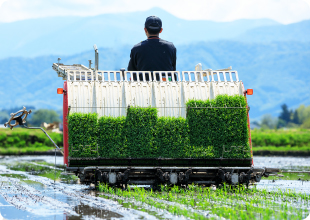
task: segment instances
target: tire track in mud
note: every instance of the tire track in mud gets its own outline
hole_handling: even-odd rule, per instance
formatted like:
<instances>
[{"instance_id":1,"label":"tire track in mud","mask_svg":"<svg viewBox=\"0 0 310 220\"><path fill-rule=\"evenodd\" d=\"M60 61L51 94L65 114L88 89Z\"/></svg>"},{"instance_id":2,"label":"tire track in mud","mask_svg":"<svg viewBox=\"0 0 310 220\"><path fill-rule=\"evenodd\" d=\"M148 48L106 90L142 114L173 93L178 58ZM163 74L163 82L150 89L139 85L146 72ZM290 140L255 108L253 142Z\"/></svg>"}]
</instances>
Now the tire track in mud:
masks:
<instances>
[{"instance_id":1,"label":"tire track in mud","mask_svg":"<svg viewBox=\"0 0 310 220\"><path fill-rule=\"evenodd\" d=\"M44 190L62 196L70 197L70 201L75 202L74 206L41 194L41 192L26 184L21 180L11 177L0 176L1 187L0 194L9 204L11 204L18 209L25 210L31 213L42 215L42 213L46 215L50 213L54 215L56 210L57 213L65 213L69 215L79 215L73 209L79 204L87 205L97 209L116 213L120 218L127 219L145 218L150 219L156 219L155 217L144 212L132 209L126 208L114 201L107 199L86 194L81 191L89 189L89 187L84 185L72 184L68 184L57 182L54 185L54 181L45 177L35 176L22 171L16 171L8 169L4 166L0 165L0 174L13 174L24 175L29 180L43 184L46 188ZM48 212L47 210L52 210Z\"/></svg>"}]
</instances>

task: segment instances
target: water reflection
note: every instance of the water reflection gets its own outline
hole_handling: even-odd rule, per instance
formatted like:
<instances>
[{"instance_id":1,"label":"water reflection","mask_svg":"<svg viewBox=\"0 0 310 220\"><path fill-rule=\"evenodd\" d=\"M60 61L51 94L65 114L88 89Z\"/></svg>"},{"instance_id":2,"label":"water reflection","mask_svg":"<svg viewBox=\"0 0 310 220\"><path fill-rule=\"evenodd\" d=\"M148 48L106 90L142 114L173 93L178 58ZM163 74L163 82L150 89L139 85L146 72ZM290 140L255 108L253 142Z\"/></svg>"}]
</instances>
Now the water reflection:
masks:
<instances>
[{"instance_id":1,"label":"water reflection","mask_svg":"<svg viewBox=\"0 0 310 220\"><path fill-rule=\"evenodd\" d=\"M71 220L75 220L86 219L90 218L91 219L97 219L95 218L103 219L122 218L123 216L117 213L111 212L112 211L98 209L90 206L88 205L82 204L75 207L74 206L74 211L81 216L72 216L68 215L66 219Z\"/></svg>"}]
</instances>

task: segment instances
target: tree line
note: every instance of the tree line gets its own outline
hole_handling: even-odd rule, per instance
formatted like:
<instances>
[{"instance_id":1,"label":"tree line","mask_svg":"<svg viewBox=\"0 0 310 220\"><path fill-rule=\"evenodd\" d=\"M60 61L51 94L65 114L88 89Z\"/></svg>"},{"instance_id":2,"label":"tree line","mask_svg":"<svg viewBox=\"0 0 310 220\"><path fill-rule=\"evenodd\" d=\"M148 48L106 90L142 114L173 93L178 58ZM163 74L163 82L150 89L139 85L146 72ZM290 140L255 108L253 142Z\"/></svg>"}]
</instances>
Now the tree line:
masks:
<instances>
[{"instance_id":1,"label":"tree line","mask_svg":"<svg viewBox=\"0 0 310 220\"><path fill-rule=\"evenodd\" d=\"M271 114L267 114L263 116L260 123L254 122L254 124L258 125L262 128L268 129L281 128L285 127L290 128L298 128L296 127L305 128L310 128L310 106L300 105L297 109L293 110L294 109L289 109L287 105L283 104L281 107L281 111L278 117L273 117Z\"/></svg>"}]
</instances>

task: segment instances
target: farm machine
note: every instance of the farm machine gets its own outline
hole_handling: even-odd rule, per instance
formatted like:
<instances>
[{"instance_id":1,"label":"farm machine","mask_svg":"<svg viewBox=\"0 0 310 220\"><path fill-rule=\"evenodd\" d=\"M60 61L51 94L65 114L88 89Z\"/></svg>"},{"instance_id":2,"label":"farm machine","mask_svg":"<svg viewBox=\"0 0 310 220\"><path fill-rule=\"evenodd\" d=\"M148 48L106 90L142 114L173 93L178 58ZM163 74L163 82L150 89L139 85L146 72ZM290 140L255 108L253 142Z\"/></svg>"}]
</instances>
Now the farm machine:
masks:
<instances>
[{"instance_id":1,"label":"farm machine","mask_svg":"<svg viewBox=\"0 0 310 220\"><path fill-rule=\"evenodd\" d=\"M195 184L209 186L224 183L233 185L259 182L263 178L280 171L276 168L254 167L251 141L249 112L250 108L246 103L246 96L254 94L252 89L245 90L243 83L239 78L238 73L230 68L218 70L207 69L203 71L201 64L197 64L194 71L127 71L123 69L116 71L99 70L98 50L94 45L95 53L95 65L92 69L91 60L88 67L80 64L66 65L54 62L52 67L64 81L63 88L58 88L57 93L63 95L63 154L67 172L78 176L82 184L97 184L101 182L117 186L130 184L155 186L159 184L178 185ZM85 120L78 121L78 127L72 128L70 115L79 114L83 115L94 114L98 117L109 118L105 121L113 120L113 118L128 118L128 110L136 107L157 109L156 117L177 119L182 117L188 129L186 136L170 137L170 141L158 143L156 139L161 131L154 132L154 138L147 138L153 141L149 146L156 146L156 153L136 155L135 151L141 151L144 145L139 142L144 134L138 132L133 132L134 128L128 125L124 134L114 130L110 137L104 139L108 142L117 136L125 136L120 143L111 144L107 147L101 140L114 127L104 125L109 128L101 132L94 131L101 128L100 123L89 127L84 124ZM209 114L208 118L202 118L200 123L195 126L190 121L194 116L189 115L196 110L202 112L212 111L216 113L223 111L232 112L242 110L241 115L245 120L238 119L239 115L222 114L221 116ZM215 100L223 95L227 98L236 96L241 97L245 100L245 105L237 105L231 106L229 102L219 106L208 104L210 106L203 106L198 104L208 100ZM201 135L211 142L207 146L215 150L213 156L203 156L204 148L203 143L199 146L193 144ZM180 154L174 142L180 142L180 138L186 139L182 152L188 148L195 152L196 147L203 150L195 154ZM227 141L228 130L233 133L228 139L232 139L243 132L247 147L236 146L236 142ZM120 156L114 156L105 152L113 150L118 154L118 149L127 149L127 153ZM234 117L236 123L229 125L229 117ZM225 145L211 145L221 139ZM88 137L89 131L93 131L97 138ZM211 119L216 122L212 129L208 123ZM165 140L169 133L165 131L161 137ZM241 122L246 133L238 127ZM129 145L130 140L134 142L128 148L121 145ZM75 130L79 130L80 134L74 134ZM216 123L221 124L225 126L218 127ZM178 126L174 125L174 130L178 130ZM161 146L169 142L170 146ZM172 151L166 155L164 151ZM198 125L200 130L194 130ZM82 154L87 150L89 154Z\"/></svg>"}]
</instances>

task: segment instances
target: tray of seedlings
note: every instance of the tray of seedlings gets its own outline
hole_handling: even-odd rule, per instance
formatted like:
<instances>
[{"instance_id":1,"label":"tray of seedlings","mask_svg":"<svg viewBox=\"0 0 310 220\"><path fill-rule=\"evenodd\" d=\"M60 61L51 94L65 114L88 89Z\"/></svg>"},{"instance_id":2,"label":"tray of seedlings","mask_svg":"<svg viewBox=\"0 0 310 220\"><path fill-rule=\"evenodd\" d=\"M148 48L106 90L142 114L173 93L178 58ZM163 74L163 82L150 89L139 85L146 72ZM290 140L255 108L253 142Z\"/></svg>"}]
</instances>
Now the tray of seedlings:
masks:
<instances>
[{"instance_id":1,"label":"tray of seedlings","mask_svg":"<svg viewBox=\"0 0 310 220\"><path fill-rule=\"evenodd\" d=\"M85 183L98 182L107 182L111 184L158 184L162 183L179 184L195 183L200 184L217 184L221 182L234 183L249 183L255 181L259 181L262 175L266 175L266 169L252 167L252 156L249 138L247 104L244 96L237 95L233 96L219 95L213 100L202 101L198 100L188 100L186 118L164 117L158 117L158 112L156 108L131 107L127 109L126 117L113 117L107 116L99 117L94 113L71 113L68 117L69 139L69 162L67 170L76 173Z\"/></svg>"},{"instance_id":2,"label":"tray of seedlings","mask_svg":"<svg viewBox=\"0 0 310 220\"><path fill-rule=\"evenodd\" d=\"M305 219L309 216L310 200L310 195L292 190L288 190L280 189L271 191L267 189L258 189L255 187L248 188L243 185L234 186L223 184L217 187L207 187L191 184L186 187L161 185L156 189L132 185L125 190L111 186L102 182L97 188L101 197L114 200L123 205L124 207L144 211L151 214L160 219L167 218L171 219L183 217L191 219L239 219L243 220L252 219Z\"/></svg>"}]
</instances>

